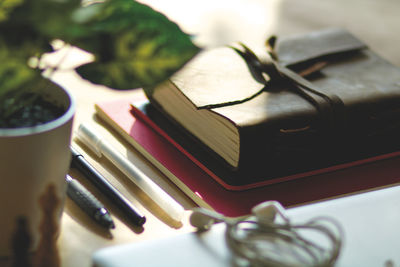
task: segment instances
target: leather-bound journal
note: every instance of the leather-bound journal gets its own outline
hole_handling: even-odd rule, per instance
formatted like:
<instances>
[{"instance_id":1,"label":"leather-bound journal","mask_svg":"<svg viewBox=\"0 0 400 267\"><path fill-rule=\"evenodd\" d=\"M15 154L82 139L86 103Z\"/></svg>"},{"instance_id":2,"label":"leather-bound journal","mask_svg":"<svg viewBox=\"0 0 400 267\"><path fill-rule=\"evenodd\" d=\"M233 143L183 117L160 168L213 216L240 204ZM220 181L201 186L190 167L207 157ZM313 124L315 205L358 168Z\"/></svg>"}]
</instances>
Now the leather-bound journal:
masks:
<instances>
[{"instance_id":1,"label":"leather-bound journal","mask_svg":"<svg viewBox=\"0 0 400 267\"><path fill-rule=\"evenodd\" d=\"M226 183L233 186L256 183L268 177L276 178L347 163L397 151L400 147L400 69L383 59L350 33L341 29L330 29L322 31L271 40L264 54L254 53L244 45L208 49L203 51L169 80L155 88L145 88L146 95L154 107L187 138L201 147L209 161L227 170L229 178Z\"/></svg>"}]
</instances>

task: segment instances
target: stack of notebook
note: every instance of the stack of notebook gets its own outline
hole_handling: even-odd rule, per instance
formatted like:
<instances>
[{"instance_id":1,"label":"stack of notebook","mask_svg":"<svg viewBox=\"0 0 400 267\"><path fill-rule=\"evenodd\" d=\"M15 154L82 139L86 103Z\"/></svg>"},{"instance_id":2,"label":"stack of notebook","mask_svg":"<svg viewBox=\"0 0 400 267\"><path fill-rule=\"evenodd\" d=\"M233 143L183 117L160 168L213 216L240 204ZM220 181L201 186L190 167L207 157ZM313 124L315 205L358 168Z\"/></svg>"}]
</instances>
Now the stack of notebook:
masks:
<instances>
[{"instance_id":1,"label":"stack of notebook","mask_svg":"<svg viewBox=\"0 0 400 267\"><path fill-rule=\"evenodd\" d=\"M211 208L228 216L238 216L247 214L254 205L265 200L279 200L285 207L365 190L399 182L400 169L400 153L396 152L358 161L352 162L323 169L318 169L305 173L300 173L295 175L278 177L271 180L267 176L265 183L250 189L234 190L226 188L217 176L211 172L195 158L157 126L141 111L131 106L132 101L140 106L148 102L144 99L125 99L121 100L98 103L96 107L98 116L114 129L128 142L140 152L184 192L188 196L200 206Z\"/></svg>"},{"instance_id":2,"label":"stack of notebook","mask_svg":"<svg viewBox=\"0 0 400 267\"><path fill-rule=\"evenodd\" d=\"M267 61L257 56L243 45L239 48L226 47L203 52L168 81L154 89L144 89L148 98L97 103L96 107L98 115L115 129L199 205L211 208L230 216L244 215L257 203L267 200L277 200L287 206L354 192L397 182L400 143L397 137L400 132L398 117L400 108L400 70L370 51L367 46L346 31L336 29L289 38L279 44L281 53L275 53L272 43L270 49L271 60Z\"/></svg>"}]
</instances>

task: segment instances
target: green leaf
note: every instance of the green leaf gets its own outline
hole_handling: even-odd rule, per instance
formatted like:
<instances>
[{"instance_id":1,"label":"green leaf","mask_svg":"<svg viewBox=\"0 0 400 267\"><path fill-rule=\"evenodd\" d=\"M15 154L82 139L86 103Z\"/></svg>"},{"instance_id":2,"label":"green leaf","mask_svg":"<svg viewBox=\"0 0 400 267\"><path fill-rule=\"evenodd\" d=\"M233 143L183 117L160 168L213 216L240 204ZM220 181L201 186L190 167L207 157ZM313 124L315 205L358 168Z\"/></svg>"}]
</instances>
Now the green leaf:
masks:
<instances>
[{"instance_id":1,"label":"green leaf","mask_svg":"<svg viewBox=\"0 0 400 267\"><path fill-rule=\"evenodd\" d=\"M56 39L62 39L66 35L65 33L70 31L75 27L72 16L77 9L81 8L81 0L27 0L32 2L30 9L31 16L31 20L35 27L43 36L47 36L50 41ZM26 10L25 13L26 16Z\"/></svg>"},{"instance_id":2,"label":"green leaf","mask_svg":"<svg viewBox=\"0 0 400 267\"><path fill-rule=\"evenodd\" d=\"M68 25L71 25L73 11L80 7L80 0L27 0L23 1L19 0L0 0L0 19L2 15L6 19L0 20L0 38L7 46L15 49L27 59L33 56L39 56L44 53L52 50L50 42L60 36L65 29L68 29Z\"/></svg>"},{"instance_id":3,"label":"green leaf","mask_svg":"<svg viewBox=\"0 0 400 267\"><path fill-rule=\"evenodd\" d=\"M17 51L7 48L3 42L0 42L0 62L4 63L0 65L0 116L3 121L7 119L8 116L26 104L26 101L21 100L26 92L33 92L40 89L37 86L42 79L43 79L39 70L30 68L27 63L24 57L18 56Z\"/></svg>"},{"instance_id":4,"label":"green leaf","mask_svg":"<svg viewBox=\"0 0 400 267\"><path fill-rule=\"evenodd\" d=\"M27 64L18 60L6 60L7 64L0 64L0 82L1 86L0 97L14 90L19 90L26 85L27 81L31 79L36 76L36 71L28 67ZM0 60L2 61L4 58L0 56Z\"/></svg>"},{"instance_id":5,"label":"green leaf","mask_svg":"<svg viewBox=\"0 0 400 267\"><path fill-rule=\"evenodd\" d=\"M81 0L6 0L0 1L0 12L7 20L0 21L0 43L4 45L0 49L9 53L7 60L3 58L1 62L10 62L10 68L13 69L12 60L18 60L18 64L23 65L33 56L39 57L44 53L52 50L49 44L53 39L59 39L88 51L96 57L94 62L80 67L77 71L84 78L98 84L103 84L111 88L126 89L141 87L152 87L166 79L180 68L198 52L199 48L192 43L190 36L181 31L177 25L162 14L143 4L130 0L108 0L81 7ZM7 92L11 83L1 80L7 85L0 89ZM19 76L14 85L20 87L23 76Z\"/></svg>"},{"instance_id":6,"label":"green leaf","mask_svg":"<svg viewBox=\"0 0 400 267\"><path fill-rule=\"evenodd\" d=\"M6 20L8 17L10 12L16 7L22 4L23 0L1 0L0 3L0 22Z\"/></svg>"},{"instance_id":7,"label":"green leaf","mask_svg":"<svg viewBox=\"0 0 400 267\"><path fill-rule=\"evenodd\" d=\"M6 94L11 91L19 89L25 85L28 80L30 80L37 75L37 71L29 67L27 63L27 60L23 54L16 49L11 48L0 38L0 62L3 62L0 65L0 99Z\"/></svg>"},{"instance_id":8,"label":"green leaf","mask_svg":"<svg viewBox=\"0 0 400 267\"><path fill-rule=\"evenodd\" d=\"M181 31L178 26L163 15L147 6L131 0L111 0L90 7L92 11L90 19L84 20L80 27L76 27L76 34L71 42L95 55L95 62L79 67L77 71L82 77L98 84L103 84L111 88L122 89L128 89L142 87L152 87L165 80L180 68L198 52L199 48L192 43L190 36Z\"/></svg>"}]
</instances>

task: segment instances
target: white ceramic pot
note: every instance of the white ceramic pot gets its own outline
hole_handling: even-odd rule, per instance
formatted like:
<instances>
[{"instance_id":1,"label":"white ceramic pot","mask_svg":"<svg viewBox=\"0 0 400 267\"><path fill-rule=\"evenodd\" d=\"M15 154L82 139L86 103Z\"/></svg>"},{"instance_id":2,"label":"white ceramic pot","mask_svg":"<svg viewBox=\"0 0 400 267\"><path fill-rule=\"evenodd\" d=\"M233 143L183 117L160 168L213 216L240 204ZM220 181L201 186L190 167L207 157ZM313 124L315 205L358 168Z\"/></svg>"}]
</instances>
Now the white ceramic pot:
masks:
<instances>
[{"instance_id":1,"label":"white ceramic pot","mask_svg":"<svg viewBox=\"0 0 400 267\"><path fill-rule=\"evenodd\" d=\"M75 104L69 93L54 83L49 82L42 94L48 99L65 107L66 111L62 116L55 120L38 126L14 129L0 129L0 257L11 256L19 249L19 253L29 245L29 252L37 249L40 243L47 239L52 238L56 239L66 194L66 186L65 177L68 171L70 162L70 151L69 147L71 139L72 123L75 111Z\"/></svg>"}]
</instances>

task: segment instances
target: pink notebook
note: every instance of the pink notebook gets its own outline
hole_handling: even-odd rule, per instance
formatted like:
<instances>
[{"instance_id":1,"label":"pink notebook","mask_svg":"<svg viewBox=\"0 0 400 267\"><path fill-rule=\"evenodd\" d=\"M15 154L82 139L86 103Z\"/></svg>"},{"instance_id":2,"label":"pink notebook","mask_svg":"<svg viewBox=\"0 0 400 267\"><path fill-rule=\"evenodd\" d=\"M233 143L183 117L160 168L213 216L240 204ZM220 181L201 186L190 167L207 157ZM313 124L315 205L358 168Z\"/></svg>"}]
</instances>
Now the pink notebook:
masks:
<instances>
[{"instance_id":1,"label":"pink notebook","mask_svg":"<svg viewBox=\"0 0 400 267\"><path fill-rule=\"evenodd\" d=\"M400 182L400 152L396 152L362 160L288 176L277 177L246 186L229 188L223 181L178 144L156 125L142 112L138 109L132 110L131 103L139 103L146 99L124 99L115 101L96 103L97 115L115 130L162 172L199 206L211 208L228 216L239 216L247 214L254 205L266 200L277 200L285 206L289 206L334 197L339 195L348 194Z\"/></svg>"}]
</instances>

